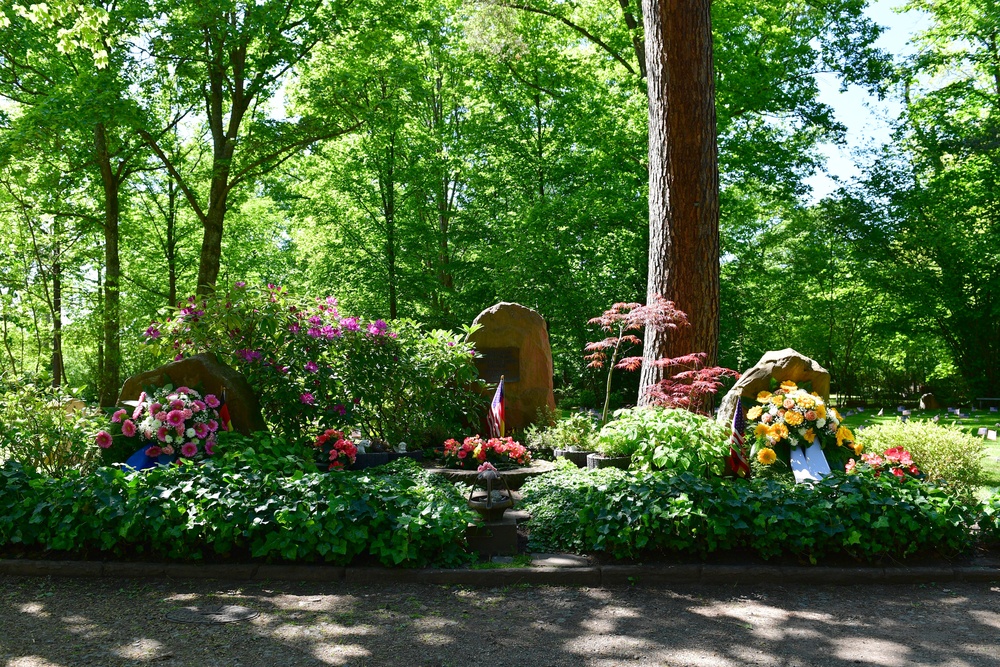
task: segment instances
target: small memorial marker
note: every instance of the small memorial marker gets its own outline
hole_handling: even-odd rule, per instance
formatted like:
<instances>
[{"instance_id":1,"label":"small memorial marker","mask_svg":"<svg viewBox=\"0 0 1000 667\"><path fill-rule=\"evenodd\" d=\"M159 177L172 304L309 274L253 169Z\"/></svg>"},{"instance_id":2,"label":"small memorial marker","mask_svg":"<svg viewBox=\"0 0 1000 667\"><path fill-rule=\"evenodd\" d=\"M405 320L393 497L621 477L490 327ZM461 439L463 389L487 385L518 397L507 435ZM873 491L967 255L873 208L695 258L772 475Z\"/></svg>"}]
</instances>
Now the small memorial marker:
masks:
<instances>
[{"instance_id":1,"label":"small memorial marker","mask_svg":"<svg viewBox=\"0 0 1000 667\"><path fill-rule=\"evenodd\" d=\"M989 411L992 413L997 413L998 411L998 407L994 406L990 406Z\"/></svg>"},{"instance_id":2,"label":"small memorial marker","mask_svg":"<svg viewBox=\"0 0 1000 667\"><path fill-rule=\"evenodd\" d=\"M912 415L912 411L910 410L903 410L902 413L903 416L910 416Z\"/></svg>"},{"instance_id":3,"label":"small memorial marker","mask_svg":"<svg viewBox=\"0 0 1000 667\"><path fill-rule=\"evenodd\" d=\"M940 415L935 415L932 420L933 422L938 423L940 420Z\"/></svg>"},{"instance_id":4,"label":"small memorial marker","mask_svg":"<svg viewBox=\"0 0 1000 667\"><path fill-rule=\"evenodd\" d=\"M858 413L860 413L864 412L864 408L862 407L858 407L857 410Z\"/></svg>"},{"instance_id":5,"label":"small memorial marker","mask_svg":"<svg viewBox=\"0 0 1000 667\"><path fill-rule=\"evenodd\" d=\"M987 434L987 439L992 441L996 441L997 439L997 432L994 430L989 430Z\"/></svg>"},{"instance_id":6,"label":"small memorial marker","mask_svg":"<svg viewBox=\"0 0 1000 667\"><path fill-rule=\"evenodd\" d=\"M985 436L987 433L987 427L983 427L978 429L978 435L981 436Z\"/></svg>"},{"instance_id":7,"label":"small memorial marker","mask_svg":"<svg viewBox=\"0 0 1000 667\"><path fill-rule=\"evenodd\" d=\"M884 414L884 408L881 408L877 414L877 416L883 416Z\"/></svg>"},{"instance_id":8,"label":"small memorial marker","mask_svg":"<svg viewBox=\"0 0 1000 667\"><path fill-rule=\"evenodd\" d=\"M903 407L905 406L898 406L897 408L897 412L903 412L905 408Z\"/></svg>"}]
</instances>

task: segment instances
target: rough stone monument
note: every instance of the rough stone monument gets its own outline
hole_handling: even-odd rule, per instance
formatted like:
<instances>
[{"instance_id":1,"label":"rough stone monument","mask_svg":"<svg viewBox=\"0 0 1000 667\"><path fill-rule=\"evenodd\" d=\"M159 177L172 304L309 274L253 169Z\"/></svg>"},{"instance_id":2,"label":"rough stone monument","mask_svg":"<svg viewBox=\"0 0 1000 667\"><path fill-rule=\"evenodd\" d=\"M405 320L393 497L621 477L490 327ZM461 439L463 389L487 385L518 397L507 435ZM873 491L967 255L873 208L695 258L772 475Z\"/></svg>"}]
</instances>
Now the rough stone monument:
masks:
<instances>
[{"instance_id":1,"label":"rough stone monument","mask_svg":"<svg viewBox=\"0 0 1000 667\"><path fill-rule=\"evenodd\" d=\"M253 432L268 430L262 415L258 398L243 375L234 369L217 361L213 354L204 353L163 365L158 368L132 376L125 382L118 399L119 405L126 401L136 401L145 387L157 387L171 384L175 387L188 386L204 394L211 393L222 399L225 390L225 397L234 431L247 435Z\"/></svg>"},{"instance_id":2,"label":"rough stone monument","mask_svg":"<svg viewBox=\"0 0 1000 667\"><path fill-rule=\"evenodd\" d=\"M828 372L816 362L790 348L777 351L770 351L764 354L755 366L745 371L723 400L717 416L718 423L727 426L731 423L738 403L741 397L755 401L759 392L769 390L771 377L779 382L789 380L798 383L811 382L812 391L820 395L824 401L829 401L830 385L830 377Z\"/></svg>"},{"instance_id":3,"label":"rough stone monument","mask_svg":"<svg viewBox=\"0 0 1000 667\"><path fill-rule=\"evenodd\" d=\"M468 337L481 357L475 360L481 379L493 386L503 375L505 387L506 430L525 428L536 420L538 409L544 406L555 410L553 387L553 363L547 327L544 319L535 311L515 303L501 302L481 312L473 321L481 327Z\"/></svg>"}]
</instances>

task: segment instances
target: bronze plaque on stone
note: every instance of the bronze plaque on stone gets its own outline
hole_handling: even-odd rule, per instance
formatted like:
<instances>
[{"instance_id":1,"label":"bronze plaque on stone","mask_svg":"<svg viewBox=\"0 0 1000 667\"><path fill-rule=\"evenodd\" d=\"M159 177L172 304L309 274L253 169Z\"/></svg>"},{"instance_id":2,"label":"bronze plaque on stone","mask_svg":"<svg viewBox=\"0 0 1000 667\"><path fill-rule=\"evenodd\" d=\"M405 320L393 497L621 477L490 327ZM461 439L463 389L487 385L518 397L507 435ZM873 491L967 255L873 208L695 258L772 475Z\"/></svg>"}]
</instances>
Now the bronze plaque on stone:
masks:
<instances>
[{"instance_id":1,"label":"bronze plaque on stone","mask_svg":"<svg viewBox=\"0 0 1000 667\"><path fill-rule=\"evenodd\" d=\"M482 356L474 360L481 379L488 383L498 383L502 375L506 382L519 382L519 347L503 347L501 348L485 348L477 350Z\"/></svg>"}]
</instances>

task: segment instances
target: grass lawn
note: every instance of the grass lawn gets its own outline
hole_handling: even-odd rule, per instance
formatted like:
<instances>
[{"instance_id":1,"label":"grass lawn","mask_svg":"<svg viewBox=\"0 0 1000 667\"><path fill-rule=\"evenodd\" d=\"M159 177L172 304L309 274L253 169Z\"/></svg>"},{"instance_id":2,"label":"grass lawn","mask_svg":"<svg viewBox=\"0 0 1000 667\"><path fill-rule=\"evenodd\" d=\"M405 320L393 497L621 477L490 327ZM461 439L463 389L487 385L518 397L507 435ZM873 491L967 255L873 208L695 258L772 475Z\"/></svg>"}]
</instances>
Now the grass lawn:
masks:
<instances>
[{"instance_id":1,"label":"grass lawn","mask_svg":"<svg viewBox=\"0 0 1000 667\"><path fill-rule=\"evenodd\" d=\"M943 410L920 410L914 409L909 419L928 421L938 416L940 425L957 425L972 436L982 438L985 444L983 467L986 478L985 490L990 492L1000 489L1000 440L992 441L978 435L979 429L983 428L1000 432L1000 413L983 410L970 410L967 417L958 417ZM878 416L879 408L869 408L851 415L849 410L840 410L846 425L854 431L866 427L898 420L900 416L896 409L886 407L883 416Z\"/></svg>"}]
</instances>

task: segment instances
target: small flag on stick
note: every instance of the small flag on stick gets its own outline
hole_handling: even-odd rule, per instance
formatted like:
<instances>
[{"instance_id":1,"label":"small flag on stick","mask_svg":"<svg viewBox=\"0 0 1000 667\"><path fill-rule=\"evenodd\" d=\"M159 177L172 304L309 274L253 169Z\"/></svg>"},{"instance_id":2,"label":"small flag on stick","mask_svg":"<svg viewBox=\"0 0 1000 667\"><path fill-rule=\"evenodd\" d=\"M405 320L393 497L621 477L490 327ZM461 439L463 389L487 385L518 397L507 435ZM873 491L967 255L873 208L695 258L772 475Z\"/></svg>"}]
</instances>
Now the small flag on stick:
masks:
<instances>
[{"instance_id":1,"label":"small flag on stick","mask_svg":"<svg viewBox=\"0 0 1000 667\"><path fill-rule=\"evenodd\" d=\"M745 450L745 439L744 434L746 423L742 402L738 402L732 421L730 441L730 452L726 459L726 466L729 472L738 477L745 478L749 476L750 469Z\"/></svg>"},{"instance_id":2,"label":"small flag on stick","mask_svg":"<svg viewBox=\"0 0 1000 667\"><path fill-rule=\"evenodd\" d=\"M502 375L493 398L487 418L490 433L491 437L504 437L505 427L505 407L504 384L504 378Z\"/></svg>"},{"instance_id":3,"label":"small flag on stick","mask_svg":"<svg viewBox=\"0 0 1000 667\"><path fill-rule=\"evenodd\" d=\"M232 431L232 426L231 419L226 399L226 391L224 386L221 393L221 404L218 409L219 416L222 423L222 428L226 431Z\"/></svg>"}]
</instances>

